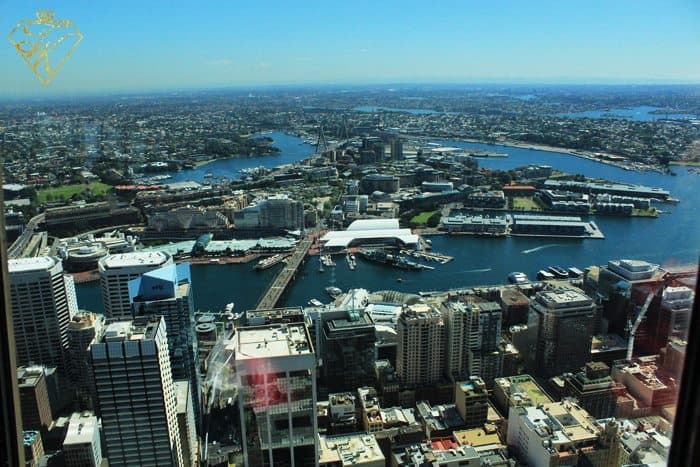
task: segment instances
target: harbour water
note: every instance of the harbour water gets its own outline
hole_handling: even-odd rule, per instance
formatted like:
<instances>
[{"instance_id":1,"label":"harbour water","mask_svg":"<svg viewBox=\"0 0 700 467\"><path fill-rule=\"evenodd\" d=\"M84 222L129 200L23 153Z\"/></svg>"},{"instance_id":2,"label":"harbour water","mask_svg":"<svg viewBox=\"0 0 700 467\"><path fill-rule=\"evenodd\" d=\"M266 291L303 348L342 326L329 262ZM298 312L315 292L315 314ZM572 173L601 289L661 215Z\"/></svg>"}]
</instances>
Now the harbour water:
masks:
<instances>
[{"instance_id":1,"label":"harbour water","mask_svg":"<svg viewBox=\"0 0 700 467\"><path fill-rule=\"evenodd\" d=\"M448 140L435 142L449 146L465 147L508 154L508 158L479 158L480 166L504 170L529 164L548 164L560 171L628 183L656 186L669 190L681 203L658 205L664 212L657 218L596 217L596 222L606 236L605 240L578 240L518 237L494 238L443 235L431 237L434 251L454 256L455 260L443 265L431 263L436 269L417 272L396 270L357 259L357 269L350 271L344 256L334 257L337 267L318 273L318 257L307 259L279 305L304 305L312 298L328 301L324 288L333 285L343 289L362 287L372 290L394 289L409 292L437 290L467 286L504 283L509 272L522 271L534 279L537 271L551 265L585 267L617 258L635 258L667 265L696 263L700 249L700 176L682 167L672 167L677 176L648 172L629 171L566 154L493 145ZM252 264L192 265L192 272L195 306L202 310L223 308L227 302L235 302L237 311L252 308L281 265L256 273ZM283 154L268 157L270 167L305 158L312 150L298 138L286 135L282 137L272 134ZM76 285L80 307L97 311L101 310L99 283ZM250 159L219 161L222 170L235 171L231 167ZM221 175L208 165L204 171ZM260 160L249 166L264 165ZM182 171L183 175L195 171Z\"/></svg>"},{"instance_id":2,"label":"harbour water","mask_svg":"<svg viewBox=\"0 0 700 467\"><path fill-rule=\"evenodd\" d=\"M666 113L652 113L657 110L660 110L656 107L648 106L638 106L629 108L615 108L603 110L598 110L581 112L563 113L556 115L572 118L610 119L618 119L634 121L651 121L663 119L687 119L698 118L697 115L688 114Z\"/></svg>"}]
</instances>

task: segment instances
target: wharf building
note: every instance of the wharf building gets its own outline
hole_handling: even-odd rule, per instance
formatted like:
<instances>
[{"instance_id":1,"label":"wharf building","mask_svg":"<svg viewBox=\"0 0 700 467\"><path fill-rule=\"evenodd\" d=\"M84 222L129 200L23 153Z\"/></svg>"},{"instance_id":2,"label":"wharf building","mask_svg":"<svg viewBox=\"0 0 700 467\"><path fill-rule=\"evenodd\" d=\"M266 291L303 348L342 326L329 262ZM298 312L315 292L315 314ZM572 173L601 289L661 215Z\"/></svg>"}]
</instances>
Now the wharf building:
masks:
<instances>
[{"instance_id":1,"label":"wharf building","mask_svg":"<svg viewBox=\"0 0 700 467\"><path fill-rule=\"evenodd\" d=\"M91 345L91 357L96 387L97 405L101 416L109 463L115 466L150 465L189 465L183 456L177 414L176 391L171 372L165 323L162 317L140 317L130 321L119 321L108 324L102 339Z\"/></svg>"},{"instance_id":2,"label":"wharf building","mask_svg":"<svg viewBox=\"0 0 700 467\"><path fill-rule=\"evenodd\" d=\"M271 196L263 200L257 201L241 210L234 213L234 220L235 226L238 231L249 231L253 233L260 234L271 232L278 232L282 230L293 231L304 229L304 210L302 202L294 200L282 195Z\"/></svg>"},{"instance_id":3,"label":"wharf building","mask_svg":"<svg viewBox=\"0 0 700 467\"><path fill-rule=\"evenodd\" d=\"M556 211L562 211L587 214L590 210L590 201L587 194L568 191L550 190L538 190L534 197L535 199L539 200L550 209Z\"/></svg>"},{"instance_id":4,"label":"wharf building","mask_svg":"<svg viewBox=\"0 0 700 467\"><path fill-rule=\"evenodd\" d=\"M103 307L107 318L122 319L127 320L132 318L132 308L129 293L129 281L137 278L149 271L173 264L172 255L159 251L147 252L138 252L110 255L100 259L98 266L101 288Z\"/></svg>"},{"instance_id":5,"label":"wharf building","mask_svg":"<svg viewBox=\"0 0 700 467\"><path fill-rule=\"evenodd\" d=\"M509 448L521 462L533 467L553 467L563 465L585 465L608 466L618 465L620 453L620 429L616 422L610 420L598 422L586 411L573 401L564 401L544 404L537 406L522 406L513 408L509 413L507 443Z\"/></svg>"},{"instance_id":6,"label":"wharf building","mask_svg":"<svg viewBox=\"0 0 700 467\"><path fill-rule=\"evenodd\" d=\"M100 428L98 418L88 411L83 413L75 413L71 415L66 436L64 440L62 450L65 457L65 465L68 467L101 467L103 460L100 437Z\"/></svg>"},{"instance_id":7,"label":"wharf building","mask_svg":"<svg viewBox=\"0 0 700 467\"><path fill-rule=\"evenodd\" d=\"M537 372L542 376L551 377L583 367L590 360L593 324L596 312L596 306L593 301L580 290L572 288L562 288L554 290L538 292L530 302L530 314L528 327L535 344L534 364Z\"/></svg>"},{"instance_id":8,"label":"wharf building","mask_svg":"<svg viewBox=\"0 0 700 467\"><path fill-rule=\"evenodd\" d=\"M228 342L227 347L233 352L238 390L238 402L241 424L241 436L246 466L299 465L314 465L318 458L318 438L316 380L316 358L311 338L304 323L290 323L242 327L234 335L233 340Z\"/></svg>"},{"instance_id":9,"label":"wharf building","mask_svg":"<svg viewBox=\"0 0 700 467\"><path fill-rule=\"evenodd\" d=\"M511 235L536 236L557 237L594 238L600 239L604 238L602 233L594 221L583 221L580 217L574 216L555 216L520 214L514 214L512 217Z\"/></svg>"},{"instance_id":10,"label":"wharf building","mask_svg":"<svg viewBox=\"0 0 700 467\"><path fill-rule=\"evenodd\" d=\"M192 283L189 263L173 264L147 272L128 283L129 294L134 316L163 316L165 324L172 376L174 380L188 380L191 391L195 417L198 421L201 416L201 380L198 364L199 360L197 342L195 335L194 310Z\"/></svg>"},{"instance_id":11,"label":"wharf building","mask_svg":"<svg viewBox=\"0 0 700 467\"><path fill-rule=\"evenodd\" d=\"M453 216L448 216L442 220L444 230L450 233L466 233L499 236L503 236L507 234L509 223L509 216L497 216L467 215L460 214Z\"/></svg>"},{"instance_id":12,"label":"wharf building","mask_svg":"<svg viewBox=\"0 0 700 467\"><path fill-rule=\"evenodd\" d=\"M92 369L90 363L90 345L101 338L105 327L105 316L94 313L84 311L72 317L68 327L69 343L68 351L70 376L76 391L79 406L83 409L92 409L94 397L94 383Z\"/></svg>"},{"instance_id":13,"label":"wharf building","mask_svg":"<svg viewBox=\"0 0 700 467\"><path fill-rule=\"evenodd\" d=\"M668 191L658 188L639 185L633 185L604 183L584 182L557 180L545 180L544 185L545 189L560 190L566 190L586 193L601 194L606 194L657 199L664 200L668 199L670 195Z\"/></svg>"},{"instance_id":14,"label":"wharf building","mask_svg":"<svg viewBox=\"0 0 700 467\"><path fill-rule=\"evenodd\" d=\"M69 344L68 329L70 318L76 311L74 282L64 276L62 264L57 258L44 256L31 258L13 259L9 260L8 267L10 278L10 286L17 365L22 366L40 364L56 367L63 373L67 372L66 352Z\"/></svg>"}]
</instances>

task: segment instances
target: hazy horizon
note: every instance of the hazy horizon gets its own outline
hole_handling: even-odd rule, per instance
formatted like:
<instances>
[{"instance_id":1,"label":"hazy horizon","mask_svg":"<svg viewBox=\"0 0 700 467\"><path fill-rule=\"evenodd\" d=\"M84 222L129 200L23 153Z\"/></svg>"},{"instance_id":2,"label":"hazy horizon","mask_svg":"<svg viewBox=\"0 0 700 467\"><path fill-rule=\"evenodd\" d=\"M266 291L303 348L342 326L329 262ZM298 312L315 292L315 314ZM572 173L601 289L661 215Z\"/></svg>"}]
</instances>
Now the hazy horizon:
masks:
<instances>
[{"instance_id":1,"label":"hazy horizon","mask_svg":"<svg viewBox=\"0 0 700 467\"><path fill-rule=\"evenodd\" d=\"M72 19L85 38L48 87L42 86L9 42L0 48L0 97L35 98L65 96L272 87L422 85L647 85L700 84L700 4L693 1L671 1L661 5L651 1L587 2L574 3L505 1L493 6L475 2L388 2L380 4L364 1L331 5L326 2L308 2L300 6L281 2L220 4L149 2L147 9L132 0L112 4L74 0L58 3L47 2L3 3L0 32L7 35L20 19L32 19L38 9L53 8L57 19Z\"/></svg>"}]
</instances>

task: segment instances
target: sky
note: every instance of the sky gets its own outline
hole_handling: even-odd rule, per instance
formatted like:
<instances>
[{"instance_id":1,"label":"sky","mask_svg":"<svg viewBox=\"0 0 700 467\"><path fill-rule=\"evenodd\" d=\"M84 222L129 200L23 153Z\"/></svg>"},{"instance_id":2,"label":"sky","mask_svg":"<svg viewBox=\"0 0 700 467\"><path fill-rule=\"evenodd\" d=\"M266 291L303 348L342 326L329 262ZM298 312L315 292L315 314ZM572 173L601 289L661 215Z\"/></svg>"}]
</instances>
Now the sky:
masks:
<instances>
[{"instance_id":1,"label":"sky","mask_svg":"<svg viewBox=\"0 0 700 467\"><path fill-rule=\"evenodd\" d=\"M34 18L37 9L53 9L57 19L72 19L85 37L48 87L40 83L7 39L0 40L0 96L26 96L250 86L315 84L460 83L700 83L700 0L572 0L560 1L516 0L425 0L419 1L343 0L250 1L70 0L52 1L0 0L0 36L6 36L20 19Z\"/></svg>"}]
</instances>

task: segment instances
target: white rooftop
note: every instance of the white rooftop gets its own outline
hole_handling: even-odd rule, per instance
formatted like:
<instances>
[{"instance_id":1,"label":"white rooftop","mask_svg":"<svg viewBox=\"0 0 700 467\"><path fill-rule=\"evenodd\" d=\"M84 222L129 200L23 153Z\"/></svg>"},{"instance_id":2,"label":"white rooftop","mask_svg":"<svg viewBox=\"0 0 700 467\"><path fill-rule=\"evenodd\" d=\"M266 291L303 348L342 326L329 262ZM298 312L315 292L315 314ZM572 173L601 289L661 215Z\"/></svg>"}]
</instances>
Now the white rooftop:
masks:
<instances>
[{"instance_id":1,"label":"white rooftop","mask_svg":"<svg viewBox=\"0 0 700 467\"><path fill-rule=\"evenodd\" d=\"M148 266L159 266L167 262L170 256L163 252L159 251L149 251L145 252L134 252L109 255L103 258L100 262L104 267L105 269Z\"/></svg>"},{"instance_id":2,"label":"white rooftop","mask_svg":"<svg viewBox=\"0 0 700 467\"><path fill-rule=\"evenodd\" d=\"M8 262L8 269L10 273L16 273L47 270L54 266L57 262L55 258L46 256L15 259L10 259Z\"/></svg>"},{"instance_id":3,"label":"white rooftop","mask_svg":"<svg viewBox=\"0 0 700 467\"><path fill-rule=\"evenodd\" d=\"M399 219L362 219L353 221L347 228L346 231L378 230L399 229Z\"/></svg>"},{"instance_id":4,"label":"white rooftop","mask_svg":"<svg viewBox=\"0 0 700 467\"><path fill-rule=\"evenodd\" d=\"M251 359L264 358L285 357L303 355L312 355L312 349L303 324L288 324L286 325L273 325L269 326L240 328L237 332L236 344L236 361Z\"/></svg>"},{"instance_id":5,"label":"white rooftop","mask_svg":"<svg viewBox=\"0 0 700 467\"><path fill-rule=\"evenodd\" d=\"M97 424L97 418L91 414L84 414L74 413L71 417L64 442L64 446L69 445L75 445L88 444L92 443L95 438L95 431L98 429Z\"/></svg>"},{"instance_id":6,"label":"white rooftop","mask_svg":"<svg viewBox=\"0 0 700 467\"><path fill-rule=\"evenodd\" d=\"M346 231L333 231L329 232L321 238L326 247L347 247L354 241L366 239L398 239L405 245L413 245L419 243L419 236L412 233L410 229L398 229L398 220L390 219L384 220L371 220L372 223L383 221L390 221L388 222L373 224L362 224L358 226L353 225L360 221L355 221L350 225ZM395 223L396 227L386 228L386 227ZM359 229L363 225L367 225L367 229Z\"/></svg>"}]
</instances>

